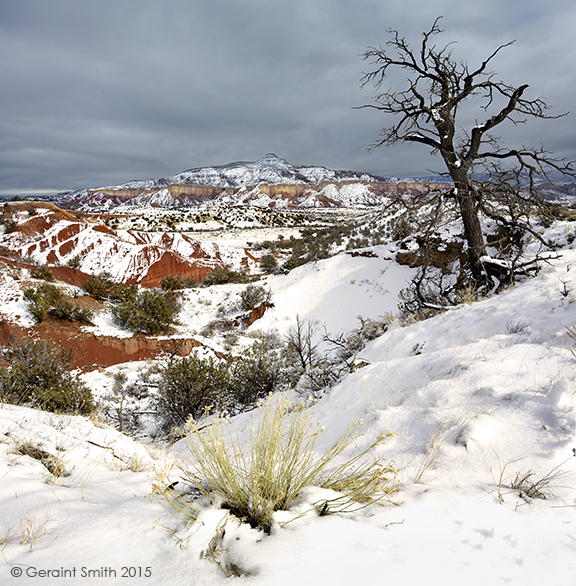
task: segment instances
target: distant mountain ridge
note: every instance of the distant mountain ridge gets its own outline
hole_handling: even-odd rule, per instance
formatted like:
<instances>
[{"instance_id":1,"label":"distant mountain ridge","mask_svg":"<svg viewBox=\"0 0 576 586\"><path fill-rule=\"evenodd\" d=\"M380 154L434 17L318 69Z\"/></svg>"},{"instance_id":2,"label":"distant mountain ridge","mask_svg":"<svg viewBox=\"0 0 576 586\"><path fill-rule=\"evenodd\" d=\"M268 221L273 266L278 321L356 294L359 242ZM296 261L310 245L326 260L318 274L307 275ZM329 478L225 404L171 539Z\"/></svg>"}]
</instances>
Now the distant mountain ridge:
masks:
<instances>
[{"instance_id":1,"label":"distant mountain ridge","mask_svg":"<svg viewBox=\"0 0 576 586\"><path fill-rule=\"evenodd\" d=\"M253 205L258 207L282 209L304 207L347 207L380 205L394 190L422 192L428 182L413 180L402 181L362 172L334 170L320 166L295 166L271 152L254 162L240 161L224 165L194 168L176 174L168 178L130 181L122 184L82 190L62 195L58 200L68 207L85 211L110 210L120 206L151 206L160 207L191 206L208 203L226 205Z\"/></svg>"}]
</instances>

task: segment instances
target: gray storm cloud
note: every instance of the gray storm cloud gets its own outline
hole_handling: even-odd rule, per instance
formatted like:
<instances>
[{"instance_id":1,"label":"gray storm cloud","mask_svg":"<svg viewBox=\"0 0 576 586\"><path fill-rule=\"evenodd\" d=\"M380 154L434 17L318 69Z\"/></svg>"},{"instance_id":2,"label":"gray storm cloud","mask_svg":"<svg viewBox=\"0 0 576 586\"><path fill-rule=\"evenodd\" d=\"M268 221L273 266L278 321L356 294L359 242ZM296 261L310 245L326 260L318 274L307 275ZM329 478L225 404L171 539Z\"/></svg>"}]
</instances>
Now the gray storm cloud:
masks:
<instances>
[{"instance_id":1,"label":"gray storm cloud","mask_svg":"<svg viewBox=\"0 0 576 586\"><path fill-rule=\"evenodd\" d=\"M268 0L164 0L101 0L97 2L21 0L0 3L0 193L40 193L107 184L138 178L167 176L191 167L222 164L236 160L254 160L271 151L295 164L317 164L339 169L351 169L393 176L417 176L442 167L424 148L400 146L368 154L367 149L387 121L374 111L353 109L369 101L370 88L360 89L360 76L369 65L361 57L367 47L386 43L386 28L395 28L415 46L439 14L446 32L438 42L456 41L454 57L476 64L500 44L517 39L493 64L498 77L512 84L529 83L532 97L545 96L559 114L571 109L576 88L573 70L575 14L571 2L562 0L482 1L472 2L410 0L400 3L389 0L285 0L279 3ZM534 121L520 127L508 126L501 132L507 144L543 145L570 159L576 158L572 117L556 121ZM390 86L403 80L402 74L390 77Z\"/></svg>"}]
</instances>

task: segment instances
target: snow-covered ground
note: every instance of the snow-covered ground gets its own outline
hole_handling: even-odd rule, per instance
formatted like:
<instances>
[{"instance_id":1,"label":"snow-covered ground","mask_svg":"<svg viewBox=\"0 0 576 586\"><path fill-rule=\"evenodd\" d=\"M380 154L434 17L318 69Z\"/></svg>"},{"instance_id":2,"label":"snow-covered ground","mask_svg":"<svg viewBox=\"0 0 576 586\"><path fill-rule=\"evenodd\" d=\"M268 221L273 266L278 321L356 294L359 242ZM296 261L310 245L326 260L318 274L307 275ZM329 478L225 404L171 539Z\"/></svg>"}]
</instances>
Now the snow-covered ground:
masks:
<instances>
[{"instance_id":1,"label":"snow-covered ground","mask_svg":"<svg viewBox=\"0 0 576 586\"><path fill-rule=\"evenodd\" d=\"M324 427L316 446L320 454L360 417L365 429L356 446L362 448L387 429L397 434L375 450L377 455L396 462L399 487L392 504L373 505L354 513L321 516L311 511L285 526L275 525L269 535L230 520L220 546L222 558L251 575L227 579L217 565L201 558L226 511L204 502L196 522L189 525L173 517L154 495L159 473L176 482L181 476L175 457L187 455L180 443L170 451L148 448L112 429L99 427L83 418L52 415L20 407L0 405L0 549L5 563L0 567L0 584L63 583L99 584L150 583L161 585L217 585L236 581L255 585L376 584L516 585L573 584L576 570L576 531L574 525L576 476L574 400L576 360L567 328L576 324L576 250L572 243L575 224L558 224L546 235L565 244L558 257L543 266L539 274L498 295L405 327L394 324L384 335L370 343L357 358L369 364L346 377L310 408L311 421ZM297 316L316 321L333 334L357 326L356 316L375 317L395 310L397 295L412 272L395 264L387 246L374 247L374 258L343 254L266 280L276 306L250 328L286 332ZM201 329L220 305L232 303L240 285L189 292L182 319L185 328ZM51 454L60 456L69 475L54 481L40 461L12 453L19 440L34 440ZM323 496L321 489L308 489L287 511L275 514L278 521L295 518ZM538 498L529 498L511 487L517 477L533 472L528 481L541 483ZM250 414L236 420L242 431L250 427ZM92 385L103 384L103 372L92 377Z\"/></svg>"}]
</instances>

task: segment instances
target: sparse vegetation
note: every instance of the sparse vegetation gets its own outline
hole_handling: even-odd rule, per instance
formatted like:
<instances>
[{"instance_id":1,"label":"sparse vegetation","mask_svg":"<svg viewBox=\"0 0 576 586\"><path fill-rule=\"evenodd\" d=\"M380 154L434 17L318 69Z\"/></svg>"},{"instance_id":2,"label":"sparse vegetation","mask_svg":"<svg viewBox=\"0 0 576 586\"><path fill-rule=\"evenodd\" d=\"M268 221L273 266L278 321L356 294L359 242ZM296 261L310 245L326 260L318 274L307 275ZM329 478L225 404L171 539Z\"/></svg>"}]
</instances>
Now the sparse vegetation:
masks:
<instances>
[{"instance_id":1,"label":"sparse vegetation","mask_svg":"<svg viewBox=\"0 0 576 586\"><path fill-rule=\"evenodd\" d=\"M70 473L67 470L61 455L57 456L49 453L37 442L30 440L17 440L11 448L9 452L19 455L28 456L41 462L50 474L57 478L69 476Z\"/></svg>"},{"instance_id":2,"label":"sparse vegetation","mask_svg":"<svg viewBox=\"0 0 576 586\"><path fill-rule=\"evenodd\" d=\"M248 285L240 294L240 305L242 310L249 311L255 308L263 303L267 304L271 304L271 292L263 287L254 285Z\"/></svg>"},{"instance_id":3,"label":"sparse vegetation","mask_svg":"<svg viewBox=\"0 0 576 586\"><path fill-rule=\"evenodd\" d=\"M66 266L67 266L74 269L80 269L81 265L81 259L79 255L76 255L72 257L66 262Z\"/></svg>"},{"instance_id":4,"label":"sparse vegetation","mask_svg":"<svg viewBox=\"0 0 576 586\"><path fill-rule=\"evenodd\" d=\"M17 223L10 217L6 217L3 211L3 215L0 219L0 225L4 225L4 232L7 234L12 232L16 229L17 225Z\"/></svg>"},{"instance_id":5,"label":"sparse vegetation","mask_svg":"<svg viewBox=\"0 0 576 586\"><path fill-rule=\"evenodd\" d=\"M156 335L168 332L181 308L175 293L161 293L157 291L145 290L125 297L119 304L112 307L112 316L114 323L135 333L142 333L148 335Z\"/></svg>"},{"instance_id":6,"label":"sparse vegetation","mask_svg":"<svg viewBox=\"0 0 576 586\"><path fill-rule=\"evenodd\" d=\"M224 507L251 526L269 532L274 522L273 515L275 511L287 509L305 486L319 486L343 493L343 497L317 503L316 508L321 514L361 507L387 497L394 489L390 480L396 473L392 465L372 456L373 449L392 434L385 432L369 446L338 464L334 463L360 436L360 427L358 423L352 425L336 443L322 456L316 456L314 448L322 429L310 422L310 415L305 406L295 409L287 399L270 398L255 412L246 445L242 441L235 426L221 414L202 430L191 418L185 428L187 446L191 457L182 465L187 478L200 492L221 497ZM188 515L194 519L196 510L188 503Z\"/></svg>"},{"instance_id":7,"label":"sparse vegetation","mask_svg":"<svg viewBox=\"0 0 576 586\"><path fill-rule=\"evenodd\" d=\"M56 348L46 341L28 341L13 344L3 349L1 357L8 366L0 366L0 400L7 403L32 405L50 411L86 415L92 412L95 406L91 392L80 380L77 376L72 375L67 369L74 353Z\"/></svg>"},{"instance_id":8,"label":"sparse vegetation","mask_svg":"<svg viewBox=\"0 0 576 586\"><path fill-rule=\"evenodd\" d=\"M535 499L539 499L544 500L556 497L555 492L556 484L559 479L566 476L566 472L560 469L567 461L561 463L545 474L539 473L531 469L517 471L513 476L506 478L506 473L508 466L521 460L517 459L506 464L501 468L498 480L496 481L499 501L504 503L504 488L516 495L527 503Z\"/></svg>"},{"instance_id":9,"label":"sparse vegetation","mask_svg":"<svg viewBox=\"0 0 576 586\"><path fill-rule=\"evenodd\" d=\"M91 324L92 314L89 310L71 302L63 298L62 292L54 285L48 283L44 283L35 288L31 287L25 288L23 294L31 313L38 322L42 322L48 315L57 319L61 319L67 321L78 321L84 324Z\"/></svg>"},{"instance_id":10,"label":"sparse vegetation","mask_svg":"<svg viewBox=\"0 0 576 586\"><path fill-rule=\"evenodd\" d=\"M103 397L105 405L103 410L106 415L122 433L133 433L139 428L140 422L139 415L137 411L137 407L140 402L148 396L148 389L143 385L136 383L127 384L127 375L121 371L114 373L114 383L111 392L107 394Z\"/></svg>"}]
</instances>

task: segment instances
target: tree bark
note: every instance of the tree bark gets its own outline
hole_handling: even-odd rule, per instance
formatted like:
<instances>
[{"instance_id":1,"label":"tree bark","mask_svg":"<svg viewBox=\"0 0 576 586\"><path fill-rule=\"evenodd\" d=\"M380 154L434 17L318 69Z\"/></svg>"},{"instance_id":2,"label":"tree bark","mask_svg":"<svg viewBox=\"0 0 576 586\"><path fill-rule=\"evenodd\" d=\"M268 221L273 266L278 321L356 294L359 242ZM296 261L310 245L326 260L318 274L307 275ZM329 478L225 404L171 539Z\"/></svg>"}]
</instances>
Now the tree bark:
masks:
<instances>
[{"instance_id":1,"label":"tree bark","mask_svg":"<svg viewBox=\"0 0 576 586\"><path fill-rule=\"evenodd\" d=\"M464 232L468 247L468 254L470 266L474 280L480 285L486 282L487 276L483 264L480 259L487 254L483 234L476 203L474 191L469 181L467 168L448 167L452 169L451 175L454 181L456 191L455 196L458 203L461 217L463 222Z\"/></svg>"}]
</instances>

